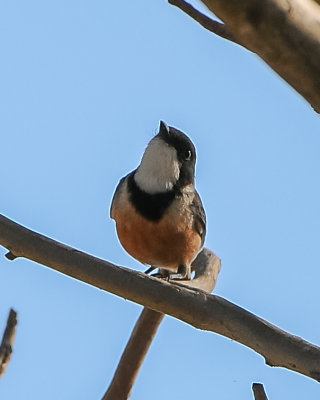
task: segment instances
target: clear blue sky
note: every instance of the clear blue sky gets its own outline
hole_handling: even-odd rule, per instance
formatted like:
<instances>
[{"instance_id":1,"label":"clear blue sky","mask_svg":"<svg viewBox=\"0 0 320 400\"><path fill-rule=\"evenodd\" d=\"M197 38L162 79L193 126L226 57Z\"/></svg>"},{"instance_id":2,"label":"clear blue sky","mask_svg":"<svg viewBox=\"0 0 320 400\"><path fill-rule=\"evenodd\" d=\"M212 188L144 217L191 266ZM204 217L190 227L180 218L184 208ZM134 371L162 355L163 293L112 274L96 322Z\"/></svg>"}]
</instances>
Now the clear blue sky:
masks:
<instances>
[{"instance_id":1,"label":"clear blue sky","mask_svg":"<svg viewBox=\"0 0 320 400\"><path fill-rule=\"evenodd\" d=\"M117 264L141 270L141 266L124 252L117 239L113 222L108 216L110 202L118 179L138 165L145 146L156 131L160 119L185 131L194 141L198 152L197 185L206 209L208 220L207 246L221 257L223 266L215 292L290 332L320 345L319 303L320 169L320 139L319 118L302 98L254 55L207 32L188 17L162 0L153 1L143 0L120 2L69 0L29 1L15 0L0 2L0 161L1 181L0 212L26 226L57 240ZM77 400L100 399L108 384L133 326L141 310L140 306L74 280L26 260L6 261L2 247L0 253L0 329L2 333L10 306L19 312L19 324L12 362L0 383L0 399ZM170 317L166 317L151 348L133 391L132 400L193 399L250 399L252 382L263 382L270 400L319 399L319 383L284 369L267 367L262 357L242 345L212 333L202 332Z\"/></svg>"}]
</instances>

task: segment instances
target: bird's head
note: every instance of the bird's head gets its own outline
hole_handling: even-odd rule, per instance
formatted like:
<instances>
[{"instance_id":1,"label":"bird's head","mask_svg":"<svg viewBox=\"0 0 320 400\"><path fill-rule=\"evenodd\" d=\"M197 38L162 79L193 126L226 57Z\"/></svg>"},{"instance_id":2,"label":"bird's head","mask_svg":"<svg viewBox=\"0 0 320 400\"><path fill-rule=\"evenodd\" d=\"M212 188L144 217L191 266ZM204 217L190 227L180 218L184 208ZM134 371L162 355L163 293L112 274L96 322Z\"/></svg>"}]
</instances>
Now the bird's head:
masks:
<instances>
[{"instance_id":1,"label":"bird's head","mask_svg":"<svg viewBox=\"0 0 320 400\"><path fill-rule=\"evenodd\" d=\"M194 185L194 180L196 157L196 151L194 146L189 137L177 129L169 126L161 120L160 125L159 132L149 143L145 151L140 164L135 174L134 178L140 189L150 194L162 193L173 190L174 188L181 189L189 185Z\"/></svg>"}]
</instances>

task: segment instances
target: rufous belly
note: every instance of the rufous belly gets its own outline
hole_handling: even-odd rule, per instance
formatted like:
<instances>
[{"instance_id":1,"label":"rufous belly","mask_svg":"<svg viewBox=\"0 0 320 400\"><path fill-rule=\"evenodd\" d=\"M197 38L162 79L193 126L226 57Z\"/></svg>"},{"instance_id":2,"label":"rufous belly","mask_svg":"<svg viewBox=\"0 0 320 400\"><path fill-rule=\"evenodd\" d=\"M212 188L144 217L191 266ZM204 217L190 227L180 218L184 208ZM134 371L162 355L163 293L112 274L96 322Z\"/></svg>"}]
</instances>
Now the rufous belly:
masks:
<instances>
[{"instance_id":1,"label":"rufous belly","mask_svg":"<svg viewBox=\"0 0 320 400\"><path fill-rule=\"evenodd\" d=\"M116 222L117 231L119 239L122 245L129 254L142 263L171 270L176 272L179 265L190 265L197 255L201 247L201 240L200 236L193 228L189 217L179 214L172 213L165 214L159 222L153 222L139 215L131 204L127 203L126 207L121 207L121 209L114 210L114 218Z\"/></svg>"}]
</instances>

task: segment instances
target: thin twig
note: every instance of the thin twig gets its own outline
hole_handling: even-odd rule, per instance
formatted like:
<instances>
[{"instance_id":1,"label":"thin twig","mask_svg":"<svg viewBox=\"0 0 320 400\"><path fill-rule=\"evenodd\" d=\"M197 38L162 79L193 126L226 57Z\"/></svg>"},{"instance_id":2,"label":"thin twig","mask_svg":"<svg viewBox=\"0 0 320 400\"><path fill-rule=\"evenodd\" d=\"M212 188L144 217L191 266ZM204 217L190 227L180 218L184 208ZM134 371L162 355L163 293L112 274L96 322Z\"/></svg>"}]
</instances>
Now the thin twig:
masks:
<instances>
[{"instance_id":1,"label":"thin twig","mask_svg":"<svg viewBox=\"0 0 320 400\"><path fill-rule=\"evenodd\" d=\"M253 383L252 386L252 388L254 395L255 400L268 400L267 396L264 389L263 384L259 383Z\"/></svg>"},{"instance_id":2,"label":"thin twig","mask_svg":"<svg viewBox=\"0 0 320 400\"><path fill-rule=\"evenodd\" d=\"M177 7L188 15L206 29L215 34L223 38L233 42L239 45L243 46L234 36L227 26L224 24L214 20L210 18L196 9L190 4L183 0L168 0L168 3Z\"/></svg>"},{"instance_id":3,"label":"thin twig","mask_svg":"<svg viewBox=\"0 0 320 400\"><path fill-rule=\"evenodd\" d=\"M11 309L8 317L6 326L0 347L0 379L5 372L7 368L10 361L13 350L13 346L15 338L16 327L17 323L17 313L12 309Z\"/></svg>"},{"instance_id":4,"label":"thin twig","mask_svg":"<svg viewBox=\"0 0 320 400\"><path fill-rule=\"evenodd\" d=\"M0 244L12 252L17 257L24 257L109 292L130 300L159 312L165 313L192 325L197 328L218 333L239 342L261 354L265 359L267 364L273 366L280 366L301 373L320 382L320 348L298 337L284 331L251 313L218 296L210 295L201 290L190 289L136 272L126 268L117 266L57 242L27 229L0 215Z\"/></svg>"},{"instance_id":5,"label":"thin twig","mask_svg":"<svg viewBox=\"0 0 320 400\"><path fill-rule=\"evenodd\" d=\"M137 377L146 355L155 336L159 326L164 317L163 313L144 308L136 324L129 340L120 360L110 385L102 400L126 400L130 397L132 388ZM201 289L210 293L214 289L221 266L219 261L209 250L205 249L198 256L193 263L192 267L195 274L194 278L190 281L184 281L184 286Z\"/></svg>"}]
</instances>

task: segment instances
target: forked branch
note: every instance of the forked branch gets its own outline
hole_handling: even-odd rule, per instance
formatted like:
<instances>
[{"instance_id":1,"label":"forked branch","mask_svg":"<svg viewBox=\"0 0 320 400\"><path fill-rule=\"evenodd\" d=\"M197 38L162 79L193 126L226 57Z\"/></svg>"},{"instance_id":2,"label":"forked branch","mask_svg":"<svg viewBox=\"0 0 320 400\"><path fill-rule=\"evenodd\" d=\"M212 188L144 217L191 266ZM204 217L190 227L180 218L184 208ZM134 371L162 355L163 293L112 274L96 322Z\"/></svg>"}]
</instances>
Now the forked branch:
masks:
<instances>
[{"instance_id":1,"label":"forked branch","mask_svg":"<svg viewBox=\"0 0 320 400\"><path fill-rule=\"evenodd\" d=\"M319 0L227 0L201 0L209 9L222 20L223 24L212 20L199 12L183 0L167 0L171 4L177 6L207 29L222 37L240 44L258 55L277 73L304 97L319 114L320 111L320 9Z\"/></svg>"},{"instance_id":2,"label":"forked branch","mask_svg":"<svg viewBox=\"0 0 320 400\"><path fill-rule=\"evenodd\" d=\"M147 308L144 308L136 324L118 365L110 385L102 400L126 400L130 397L131 391L149 348L163 319L164 314ZM210 293L214 289L221 266L220 260L210 251L204 249L199 255L193 263L192 267L195 274L194 279L185 282L185 285L203 290Z\"/></svg>"},{"instance_id":3,"label":"forked branch","mask_svg":"<svg viewBox=\"0 0 320 400\"><path fill-rule=\"evenodd\" d=\"M24 257L97 287L145 306L156 311L165 313L192 325L197 328L218 333L239 342L261 354L266 359L267 365L285 367L320 381L320 348L300 338L286 332L245 310L218 296L210 295L201 290L196 290L160 280L126 268L117 266L59 243L25 228L0 215L0 244L11 252L15 257Z\"/></svg>"}]
</instances>

